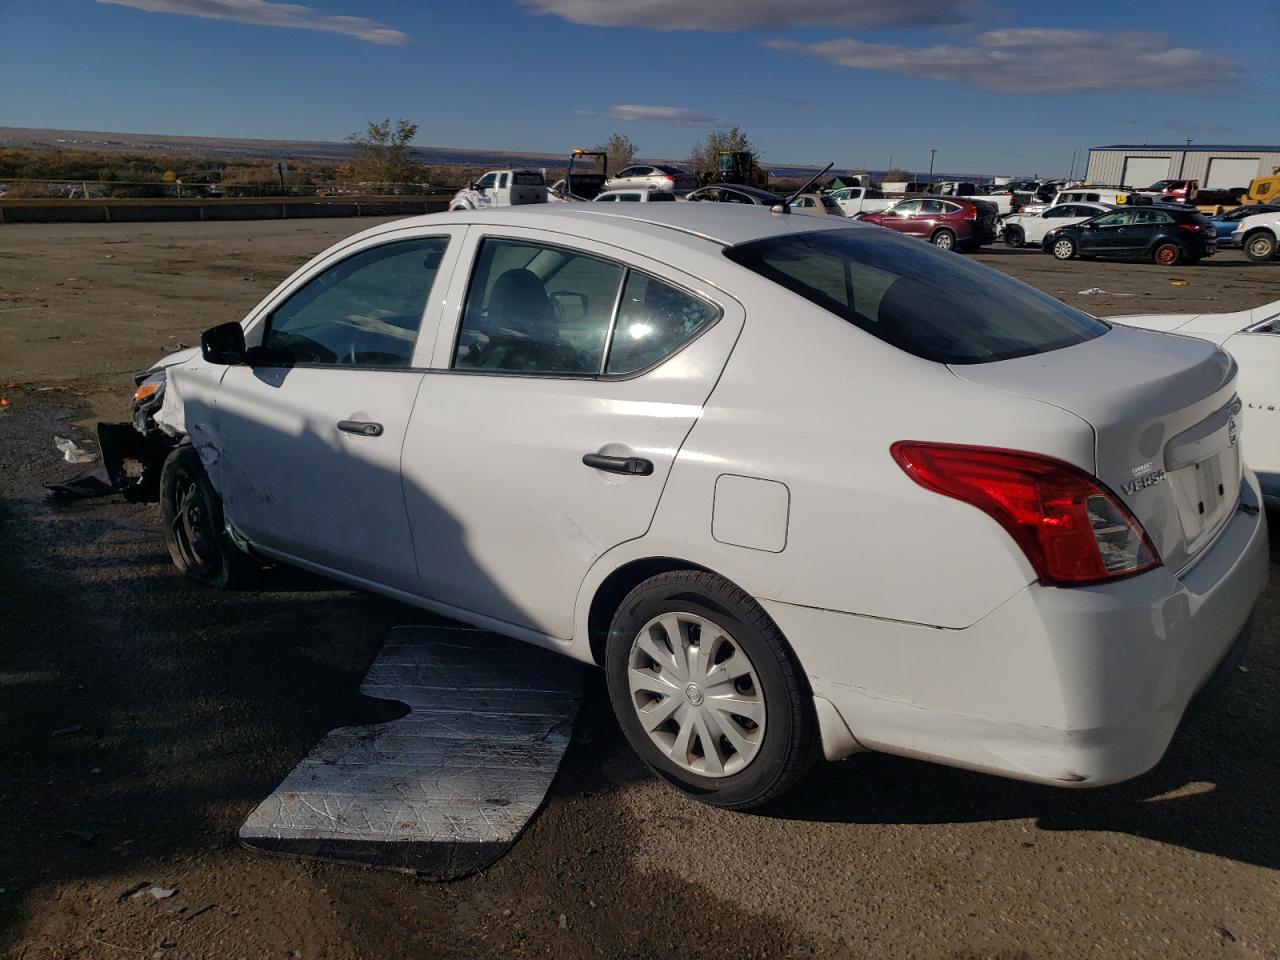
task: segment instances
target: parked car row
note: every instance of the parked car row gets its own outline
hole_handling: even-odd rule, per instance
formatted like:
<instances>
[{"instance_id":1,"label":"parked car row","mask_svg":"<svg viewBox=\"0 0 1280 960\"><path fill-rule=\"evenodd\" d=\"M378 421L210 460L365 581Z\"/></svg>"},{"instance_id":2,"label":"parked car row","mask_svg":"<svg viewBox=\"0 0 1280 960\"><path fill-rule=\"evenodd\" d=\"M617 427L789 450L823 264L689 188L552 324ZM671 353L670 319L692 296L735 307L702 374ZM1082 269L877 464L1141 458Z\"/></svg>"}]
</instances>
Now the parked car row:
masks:
<instances>
[{"instance_id":1,"label":"parked car row","mask_svg":"<svg viewBox=\"0 0 1280 960\"><path fill-rule=\"evenodd\" d=\"M1098 786L1138 776L1160 761L1194 696L1232 672L1268 573L1267 517L1241 432L1241 411L1280 380L1248 380L1218 343L1105 322L974 261L910 240L951 232L951 247L994 237L994 207L961 199L914 198L880 230L844 217L762 212L756 202L652 202L641 205L541 204L435 214L380 224L322 251L247 314L204 332L200 348L169 356L140 376L133 418L158 469L161 526L176 567L212 587L250 578L262 559L288 563L600 666L620 728L641 759L675 786L707 802L745 810L777 798L818 761L875 749L1060 787Z\"/></svg>"}]
</instances>

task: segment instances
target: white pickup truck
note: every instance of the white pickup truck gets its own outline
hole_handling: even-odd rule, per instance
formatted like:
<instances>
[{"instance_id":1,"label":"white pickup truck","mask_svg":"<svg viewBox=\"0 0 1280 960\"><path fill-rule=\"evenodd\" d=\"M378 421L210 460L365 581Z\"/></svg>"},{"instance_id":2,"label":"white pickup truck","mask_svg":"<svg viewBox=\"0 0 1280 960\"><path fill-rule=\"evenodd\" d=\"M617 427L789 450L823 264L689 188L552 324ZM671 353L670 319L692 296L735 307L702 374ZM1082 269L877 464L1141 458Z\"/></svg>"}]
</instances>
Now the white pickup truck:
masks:
<instances>
[{"instance_id":1,"label":"white pickup truck","mask_svg":"<svg viewBox=\"0 0 1280 960\"><path fill-rule=\"evenodd\" d=\"M962 181L950 181L932 184L927 192L931 195L987 202L997 207L999 217L1015 212L1016 200L1013 192L1006 190L987 193L981 191L976 183Z\"/></svg>"},{"instance_id":2,"label":"white pickup truck","mask_svg":"<svg viewBox=\"0 0 1280 960\"><path fill-rule=\"evenodd\" d=\"M458 191L449 204L448 210L469 210L516 205L548 203L548 190L543 174L536 170L501 170L488 172L469 187Z\"/></svg>"},{"instance_id":3,"label":"white pickup truck","mask_svg":"<svg viewBox=\"0 0 1280 960\"><path fill-rule=\"evenodd\" d=\"M829 196L838 205L845 216L855 216L862 213L882 212L895 202L897 198L888 198L879 189L863 187L845 187L832 192Z\"/></svg>"}]
</instances>

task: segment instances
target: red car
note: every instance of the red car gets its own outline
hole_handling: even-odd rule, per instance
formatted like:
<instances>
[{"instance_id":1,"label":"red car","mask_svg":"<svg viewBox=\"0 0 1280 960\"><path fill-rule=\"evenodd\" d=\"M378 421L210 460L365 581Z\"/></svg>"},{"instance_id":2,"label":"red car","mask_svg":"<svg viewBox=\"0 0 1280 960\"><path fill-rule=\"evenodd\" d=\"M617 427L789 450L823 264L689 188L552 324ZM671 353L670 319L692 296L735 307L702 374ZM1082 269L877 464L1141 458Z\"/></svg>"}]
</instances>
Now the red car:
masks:
<instances>
[{"instance_id":1,"label":"red car","mask_svg":"<svg viewBox=\"0 0 1280 960\"><path fill-rule=\"evenodd\" d=\"M991 204L956 198L926 198L906 198L880 213L861 214L858 219L878 224L900 232L925 239L943 249L953 249L968 252L995 241L997 222L997 208Z\"/></svg>"}]
</instances>

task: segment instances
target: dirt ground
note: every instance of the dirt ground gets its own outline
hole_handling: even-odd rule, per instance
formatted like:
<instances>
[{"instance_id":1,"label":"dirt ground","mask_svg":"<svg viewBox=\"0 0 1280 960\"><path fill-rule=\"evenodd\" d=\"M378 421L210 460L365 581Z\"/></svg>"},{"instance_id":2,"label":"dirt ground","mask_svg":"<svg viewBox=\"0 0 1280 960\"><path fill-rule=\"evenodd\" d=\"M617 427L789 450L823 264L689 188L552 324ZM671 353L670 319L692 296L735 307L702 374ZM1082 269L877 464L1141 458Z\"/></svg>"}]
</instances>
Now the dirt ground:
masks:
<instances>
[{"instance_id":1,"label":"dirt ground","mask_svg":"<svg viewBox=\"0 0 1280 960\"><path fill-rule=\"evenodd\" d=\"M1280 954L1280 597L1280 535L1273 533L1271 584L1257 613L1254 644L1226 696L1184 725L1161 765L1124 786L1079 792L1055 790L873 754L826 766L767 814L728 814L684 798L651 777L631 756L609 712L601 677L593 675L576 736L545 809L510 853L485 874L441 885L401 875L256 855L235 844L237 825L330 728L367 721L375 708L355 691L391 624L433 622L426 613L282 570L253 592L218 594L182 580L168 564L154 508L111 497L63 505L48 499L40 484L74 473L53 448L53 434L88 439L94 420L123 418L134 372L215 323L238 318L290 271L326 245L376 221L276 223L0 226L0 443L0 957L45 958L668 957L1030 958L1123 957L1274 957ZM977 258L1095 313L1229 311L1280 299L1280 264L1252 265L1233 252L1192 268L1056 261L1036 252L992 248ZM130 894L153 884L177 890L165 901Z\"/></svg>"}]
</instances>

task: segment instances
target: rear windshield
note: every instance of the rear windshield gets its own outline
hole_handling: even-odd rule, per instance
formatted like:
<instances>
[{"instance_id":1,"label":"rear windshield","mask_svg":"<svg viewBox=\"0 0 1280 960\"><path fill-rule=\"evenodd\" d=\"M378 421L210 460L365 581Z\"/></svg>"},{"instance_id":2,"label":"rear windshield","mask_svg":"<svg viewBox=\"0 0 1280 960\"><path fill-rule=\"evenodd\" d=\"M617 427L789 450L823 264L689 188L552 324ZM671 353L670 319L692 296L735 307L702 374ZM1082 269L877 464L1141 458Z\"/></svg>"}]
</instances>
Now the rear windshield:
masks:
<instances>
[{"instance_id":1,"label":"rear windshield","mask_svg":"<svg viewBox=\"0 0 1280 960\"><path fill-rule=\"evenodd\" d=\"M880 229L867 227L785 235L725 248L727 258L771 280L899 349L924 359L951 364L985 363L1046 352L1088 341L1109 330L1108 325L1022 283L952 252Z\"/></svg>"}]
</instances>

